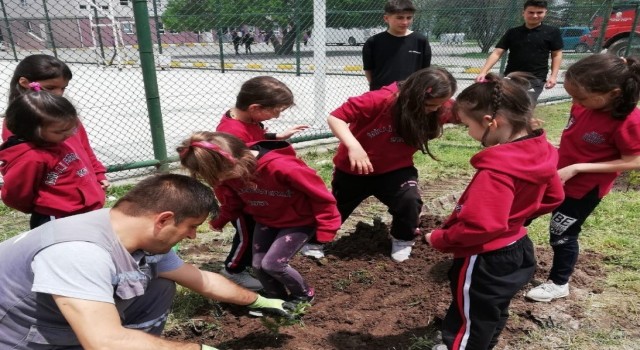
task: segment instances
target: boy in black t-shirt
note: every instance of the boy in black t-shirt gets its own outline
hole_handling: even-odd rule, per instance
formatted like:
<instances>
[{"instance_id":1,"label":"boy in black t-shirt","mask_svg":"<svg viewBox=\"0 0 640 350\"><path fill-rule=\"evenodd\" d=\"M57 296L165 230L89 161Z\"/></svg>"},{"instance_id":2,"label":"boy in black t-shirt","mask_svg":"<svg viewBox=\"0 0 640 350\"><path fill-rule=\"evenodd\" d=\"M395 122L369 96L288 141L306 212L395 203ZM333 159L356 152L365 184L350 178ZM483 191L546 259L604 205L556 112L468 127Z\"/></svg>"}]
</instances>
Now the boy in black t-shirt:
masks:
<instances>
[{"instance_id":1,"label":"boy in black t-shirt","mask_svg":"<svg viewBox=\"0 0 640 350\"><path fill-rule=\"evenodd\" d=\"M367 40L363 47L363 68L371 90L375 90L399 80L403 80L416 71L430 66L431 60L431 48L427 38L421 34L410 30L416 9L411 0L388 0L385 9L384 20L388 25L387 31L374 35Z\"/></svg>"},{"instance_id":2,"label":"boy in black t-shirt","mask_svg":"<svg viewBox=\"0 0 640 350\"><path fill-rule=\"evenodd\" d=\"M535 103L544 88L550 89L555 86L562 59L563 42L559 28L542 24L547 12L547 0L527 0L524 4L523 16L525 24L509 29L496 45L494 50L487 59L480 73L476 78L476 82L483 82L485 76L506 51L509 51L506 68L504 74L505 76L514 71L520 71L529 73L536 77L531 79L531 85L530 96ZM549 68L549 55L551 59L551 72L548 78Z\"/></svg>"}]
</instances>

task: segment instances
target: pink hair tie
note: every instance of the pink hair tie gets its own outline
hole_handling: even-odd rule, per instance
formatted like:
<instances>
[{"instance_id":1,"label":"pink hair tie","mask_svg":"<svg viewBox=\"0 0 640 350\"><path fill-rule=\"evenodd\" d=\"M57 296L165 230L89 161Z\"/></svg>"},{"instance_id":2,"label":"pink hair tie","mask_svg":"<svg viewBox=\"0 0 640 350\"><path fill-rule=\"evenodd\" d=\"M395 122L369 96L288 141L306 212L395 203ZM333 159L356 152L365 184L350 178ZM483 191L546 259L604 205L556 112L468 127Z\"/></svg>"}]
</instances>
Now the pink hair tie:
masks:
<instances>
[{"instance_id":1,"label":"pink hair tie","mask_svg":"<svg viewBox=\"0 0 640 350\"><path fill-rule=\"evenodd\" d=\"M211 150L216 152L234 164L237 160L230 154L217 145L206 141L197 141L191 143L191 146L196 147L198 147Z\"/></svg>"},{"instance_id":2,"label":"pink hair tie","mask_svg":"<svg viewBox=\"0 0 640 350\"><path fill-rule=\"evenodd\" d=\"M41 91L42 88L39 82L32 82L28 84L28 85L31 90L36 91L36 92Z\"/></svg>"},{"instance_id":3,"label":"pink hair tie","mask_svg":"<svg viewBox=\"0 0 640 350\"><path fill-rule=\"evenodd\" d=\"M180 158L184 158L188 152L190 148L191 147L182 147L182 148L179 152L179 154Z\"/></svg>"},{"instance_id":4,"label":"pink hair tie","mask_svg":"<svg viewBox=\"0 0 640 350\"><path fill-rule=\"evenodd\" d=\"M428 87L425 91L427 94L431 94L432 90L432 87Z\"/></svg>"}]
</instances>

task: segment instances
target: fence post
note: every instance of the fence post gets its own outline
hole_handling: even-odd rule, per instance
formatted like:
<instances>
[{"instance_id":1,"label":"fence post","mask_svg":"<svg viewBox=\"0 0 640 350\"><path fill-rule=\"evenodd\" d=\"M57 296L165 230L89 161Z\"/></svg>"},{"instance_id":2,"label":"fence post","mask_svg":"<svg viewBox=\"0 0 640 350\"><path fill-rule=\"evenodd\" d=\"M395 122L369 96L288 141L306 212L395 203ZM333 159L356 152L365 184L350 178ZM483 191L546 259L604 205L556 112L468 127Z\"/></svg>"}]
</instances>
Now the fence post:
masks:
<instances>
[{"instance_id":1,"label":"fence post","mask_svg":"<svg viewBox=\"0 0 640 350\"><path fill-rule=\"evenodd\" d=\"M7 31L7 35L8 35L15 61L18 61L17 53L15 47L15 43L14 43L12 34L9 21L8 20L4 3L4 0L0 0L0 4L2 8L4 19L5 24Z\"/></svg>"},{"instance_id":2,"label":"fence post","mask_svg":"<svg viewBox=\"0 0 640 350\"><path fill-rule=\"evenodd\" d=\"M314 71L313 75L314 87L314 94L319 97L314 99L314 114L315 118L325 118L326 113L326 65L327 61L326 46L326 0L313 0L313 29L312 34L314 37L314 46L313 53ZM314 120L314 126L319 121Z\"/></svg>"},{"instance_id":3,"label":"fence post","mask_svg":"<svg viewBox=\"0 0 640 350\"><path fill-rule=\"evenodd\" d=\"M157 9L157 1L153 0L154 21L155 22L158 50L159 54L162 54L162 44L159 26L158 14Z\"/></svg>"},{"instance_id":4,"label":"fence post","mask_svg":"<svg viewBox=\"0 0 640 350\"><path fill-rule=\"evenodd\" d=\"M133 0L133 5L134 19L136 27L136 34L138 42L142 72L149 116L154 155L156 160L160 161L159 170L167 170L168 164L161 109L154 58L153 45L149 20L148 9L146 0Z\"/></svg>"},{"instance_id":5,"label":"fence post","mask_svg":"<svg viewBox=\"0 0 640 350\"><path fill-rule=\"evenodd\" d=\"M296 76L301 76L301 66L300 68L301 59L300 54L301 56L300 48L301 30L300 26L301 26L299 6L299 0L294 0L294 21L295 25L296 51L295 58L296 56Z\"/></svg>"},{"instance_id":6,"label":"fence post","mask_svg":"<svg viewBox=\"0 0 640 350\"><path fill-rule=\"evenodd\" d=\"M104 50L101 34L100 21L100 19L98 15L97 6L96 0L91 1L93 4L92 9L93 7L95 21L96 21L95 25L98 38L99 48L100 46L101 57L103 61L103 64L106 64L106 60Z\"/></svg>"},{"instance_id":7,"label":"fence post","mask_svg":"<svg viewBox=\"0 0 640 350\"><path fill-rule=\"evenodd\" d=\"M608 26L609 21L613 7L613 0L607 0L606 12L603 13L603 20L598 39L594 48L594 53L599 53L602 49L604 42L605 33Z\"/></svg>"},{"instance_id":8,"label":"fence post","mask_svg":"<svg viewBox=\"0 0 640 350\"><path fill-rule=\"evenodd\" d=\"M218 28L217 33L219 46L220 58L220 65L221 73L225 73L226 67L225 69L224 53L223 30L222 28Z\"/></svg>"},{"instance_id":9,"label":"fence post","mask_svg":"<svg viewBox=\"0 0 640 350\"><path fill-rule=\"evenodd\" d=\"M630 55L630 51L633 41L635 37L635 33L638 22L638 18L640 14L640 4L636 4L635 9L635 13L632 26L632 30L631 30L629 35L628 42L625 52L625 56L623 57L627 57Z\"/></svg>"},{"instance_id":10,"label":"fence post","mask_svg":"<svg viewBox=\"0 0 640 350\"><path fill-rule=\"evenodd\" d=\"M56 58L58 57L57 55L57 51L53 35L53 33L51 25L51 21L48 10L46 0L42 0L43 6L43 8L45 16L47 26L48 36L48 40L50 40L53 53Z\"/></svg>"}]
</instances>

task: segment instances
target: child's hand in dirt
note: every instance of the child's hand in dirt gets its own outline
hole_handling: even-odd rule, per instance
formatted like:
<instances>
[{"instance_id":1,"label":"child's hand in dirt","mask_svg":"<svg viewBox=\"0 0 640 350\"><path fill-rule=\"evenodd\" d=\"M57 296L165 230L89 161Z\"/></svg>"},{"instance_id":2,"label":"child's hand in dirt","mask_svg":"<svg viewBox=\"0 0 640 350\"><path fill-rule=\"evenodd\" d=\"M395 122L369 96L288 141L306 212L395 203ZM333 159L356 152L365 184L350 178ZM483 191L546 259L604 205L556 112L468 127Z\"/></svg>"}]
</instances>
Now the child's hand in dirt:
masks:
<instances>
[{"instance_id":1,"label":"child's hand in dirt","mask_svg":"<svg viewBox=\"0 0 640 350\"><path fill-rule=\"evenodd\" d=\"M431 241L430 239L432 232L430 232L425 234L424 238L427 244L431 245Z\"/></svg>"}]
</instances>

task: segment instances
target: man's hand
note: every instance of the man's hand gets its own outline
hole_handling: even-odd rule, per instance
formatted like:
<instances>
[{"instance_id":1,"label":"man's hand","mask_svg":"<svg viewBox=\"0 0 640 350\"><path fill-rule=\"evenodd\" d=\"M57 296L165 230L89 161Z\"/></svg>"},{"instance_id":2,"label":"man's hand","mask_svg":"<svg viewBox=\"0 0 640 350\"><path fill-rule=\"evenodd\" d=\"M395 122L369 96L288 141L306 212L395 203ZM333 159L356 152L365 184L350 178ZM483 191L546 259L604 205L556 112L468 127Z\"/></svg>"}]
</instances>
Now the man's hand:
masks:
<instances>
[{"instance_id":1,"label":"man's hand","mask_svg":"<svg viewBox=\"0 0 640 350\"><path fill-rule=\"evenodd\" d=\"M262 311L266 314L269 314L275 316L283 317L291 319L294 316L289 312L293 311L290 304L283 301L284 300L266 298L262 296L258 295L258 298L253 303L248 305L248 308Z\"/></svg>"},{"instance_id":2,"label":"man's hand","mask_svg":"<svg viewBox=\"0 0 640 350\"><path fill-rule=\"evenodd\" d=\"M555 77L551 77L546 81L545 86L546 89L550 89L556 86L557 81Z\"/></svg>"}]
</instances>

